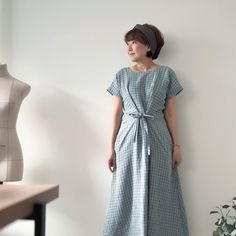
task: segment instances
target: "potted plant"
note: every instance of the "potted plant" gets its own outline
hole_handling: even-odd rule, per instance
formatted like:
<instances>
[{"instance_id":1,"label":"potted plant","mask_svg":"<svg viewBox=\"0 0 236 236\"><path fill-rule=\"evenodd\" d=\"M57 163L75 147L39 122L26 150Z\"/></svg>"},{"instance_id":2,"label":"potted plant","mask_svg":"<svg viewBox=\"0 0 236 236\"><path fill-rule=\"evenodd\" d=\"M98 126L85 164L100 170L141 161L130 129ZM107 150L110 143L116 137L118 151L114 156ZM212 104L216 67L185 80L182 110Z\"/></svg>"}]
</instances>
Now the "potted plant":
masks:
<instances>
[{"instance_id":1,"label":"potted plant","mask_svg":"<svg viewBox=\"0 0 236 236\"><path fill-rule=\"evenodd\" d=\"M229 213L232 209L235 210L236 210L236 206L234 201L236 200L236 197L229 201L232 202L232 205L228 205L228 204L217 206L216 208L220 209L216 211L211 211L210 214L219 214L221 215L219 219L215 222L215 224L217 227L215 231L214 229L213 236L236 236L236 215L229 215ZM225 211L227 210L226 214L223 213L223 211Z\"/></svg>"}]
</instances>

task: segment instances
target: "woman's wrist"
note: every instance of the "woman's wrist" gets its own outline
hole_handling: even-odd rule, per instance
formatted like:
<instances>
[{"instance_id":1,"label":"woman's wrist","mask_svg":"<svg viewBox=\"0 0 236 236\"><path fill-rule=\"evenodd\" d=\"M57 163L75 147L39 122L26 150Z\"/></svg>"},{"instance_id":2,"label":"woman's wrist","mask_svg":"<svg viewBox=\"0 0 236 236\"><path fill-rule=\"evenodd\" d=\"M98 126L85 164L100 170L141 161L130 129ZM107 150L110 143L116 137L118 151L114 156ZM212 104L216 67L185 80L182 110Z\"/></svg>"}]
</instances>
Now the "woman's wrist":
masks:
<instances>
[{"instance_id":1,"label":"woman's wrist","mask_svg":"<svg viewBox=\"0 0 236 236\"><path fill-rule=\"evenodd\" d=\"M174 147L180 148L180 144L174 144Z\"/></svg>"},{"instance_id":2,"label":"woman's wrist","mask_svg":"<svg viewBox=\"0 0 236 236\"><path fill-rule=\"evenodd\" d=\"M109 152L114 152L115 150L114 144L113 146L110 146L109 148Z\"/></svg>"}]
</instances>

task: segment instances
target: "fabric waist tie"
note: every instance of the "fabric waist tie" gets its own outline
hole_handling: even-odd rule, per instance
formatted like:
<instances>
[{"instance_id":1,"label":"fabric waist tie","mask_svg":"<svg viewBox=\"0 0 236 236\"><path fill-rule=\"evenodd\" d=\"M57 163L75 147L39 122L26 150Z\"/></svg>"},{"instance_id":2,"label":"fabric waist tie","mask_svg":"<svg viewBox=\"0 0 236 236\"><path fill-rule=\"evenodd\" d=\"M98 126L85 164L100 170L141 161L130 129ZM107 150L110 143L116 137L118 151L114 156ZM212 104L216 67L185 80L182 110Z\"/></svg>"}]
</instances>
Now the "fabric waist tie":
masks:
<instances>
[{"instance_id":1,"label":"fabric waist tie","mask_svg":"<svg viewBox=\"0 0 236 236\"><path fill-rule=\"evenodd\" d=\"M150 147L150 140L148 127L147 120L145 119L150 119L152 120L156 118L154 117L156 116L145 113L128 112L127 112L123 110L123 113L127 115L131 116L138 119L138 121L136 125L136 128L134 138L134 142L136 142L137 141L139 125L140 121L140 119L143 119L144 127L146 134L147 141L147 145L148 149L147 148L148 156L149 156L151 152Z\"/></svg>"}]
</instances>

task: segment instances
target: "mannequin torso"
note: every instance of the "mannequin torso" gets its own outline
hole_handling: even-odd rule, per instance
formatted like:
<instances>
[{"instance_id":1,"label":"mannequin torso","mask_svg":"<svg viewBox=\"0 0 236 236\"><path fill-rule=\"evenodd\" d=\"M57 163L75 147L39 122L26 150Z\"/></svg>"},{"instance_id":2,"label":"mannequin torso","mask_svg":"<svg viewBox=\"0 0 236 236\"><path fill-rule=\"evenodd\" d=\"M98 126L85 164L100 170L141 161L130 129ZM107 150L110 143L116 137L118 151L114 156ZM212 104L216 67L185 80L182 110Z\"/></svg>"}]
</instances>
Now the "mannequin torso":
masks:
<instances>
[{"instance_id":1,"label":"mannequin torso","mask_svg":"<svg viewBox=\"0 0 236 236\"><path fill-rule=\"evenodd\" d=\"M27 84L13 77L8 73L6 64L0 64L0 181L18 181L22 179L23 173L23 159L22 152L20 144L16 130L16 125L17 119L21 104L25 97L29 94L31 87Z\"/></svg>"}]
</instances>

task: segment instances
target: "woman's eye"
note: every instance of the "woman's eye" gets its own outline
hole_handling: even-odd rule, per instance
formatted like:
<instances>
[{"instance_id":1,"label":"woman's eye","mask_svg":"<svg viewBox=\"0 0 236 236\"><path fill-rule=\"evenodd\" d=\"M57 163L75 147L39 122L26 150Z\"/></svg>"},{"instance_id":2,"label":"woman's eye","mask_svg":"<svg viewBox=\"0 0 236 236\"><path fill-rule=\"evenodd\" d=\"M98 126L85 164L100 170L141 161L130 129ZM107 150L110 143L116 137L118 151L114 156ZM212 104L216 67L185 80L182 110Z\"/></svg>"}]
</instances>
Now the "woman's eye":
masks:
<instances>
[{"instance_id":1,"label":"woman's eye","mask_svg":"<svg viewBox=\"0 0 236 236\"><path fill-rule=\"evenodd\" d=\"M130 44L136 43L138 41L132 40L134 41L130 41ZM128 47L129 45L129 43L125 43L127 44Z\"/></svg>"}]
</instances>

